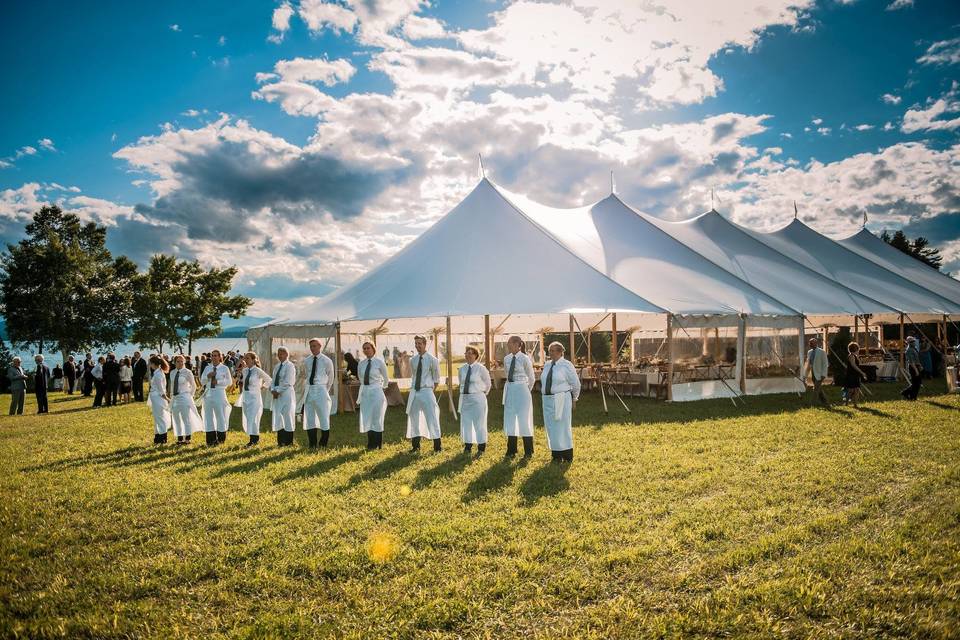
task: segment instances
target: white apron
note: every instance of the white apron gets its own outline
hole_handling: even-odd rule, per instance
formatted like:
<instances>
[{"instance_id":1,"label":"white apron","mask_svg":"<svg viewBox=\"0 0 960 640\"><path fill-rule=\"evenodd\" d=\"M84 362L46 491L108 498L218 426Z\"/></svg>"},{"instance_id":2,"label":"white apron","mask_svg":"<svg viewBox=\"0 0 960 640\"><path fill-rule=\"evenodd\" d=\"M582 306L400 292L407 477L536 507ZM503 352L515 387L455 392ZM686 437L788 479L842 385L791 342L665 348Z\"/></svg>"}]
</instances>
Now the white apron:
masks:
<instances>
[{"instance_id":1,"label":"white apron","mask_svg":"<svg viewBox=\"0 0 960 640\"><path fill-rule=\"evenodd\" d=\"M229 425L229 418L231 411L231 407L226 395L226 390L221 386L213 388L207 388L204 394L202 402L202 409L204 426L204 430L208 432L214 431L227 432Z\"/></svg>"},{"instance_id":2,"label":"white apron","mask_svg":"<svg viewBox=\"0 0 960 640\"><path fill-rule=\"evenodd\" d=\"M486 444L488 435L487 424L488 403L486 394L481 391L467 394L461 394L459 400L459 406L461 426L461 436L463 443L478 444Z\"/></svg>"},{"instance_id":3,"label":"white apron","mask_svg":"<svg viewBox=\"0 0 960 640\"><path fill-rule=\"evenodd\" d=\"M420 437L438 440L441 436L439 417L439 408L434 389L429 387L423 387L418 391L410 390L406 411L408 416L406 438Z\"/></svg>"},{"instance_id":4,"label":"white apron","mask_svg":"<svg viewBox=\"0 0 960 640\"><path fill-rule=\"evenodd\" d=\"M236 405L242 409L241 416L243 430L248 435L259 435L261 420L264 408L263 391L258 387L257 389L244 391L238 397Z\"/></svg>"},{"instance_id":5,"label":"white apron","mask_svg":"<svg viewBox=\"0 0 960 640\"><path fill-rule=\"evenodd\" d=\"M504 418L504 431L507 436L529 437L534 435L532 397L527 381L516 382L505 382L503 394Z\"/></svg>"},{"instance_id":6,"label":"white apron","mask_svg":"<svg viewBox=\"0 0 960 640\"><path fill-rule=\"evenodd\" d=\"M291 432L295 431L295 420L296 400L294 388L288 388L280 393L278 397L273 399L271 413L272 411L272 430L275 431L285 430Z\"/></svg>"},{"instance_id":7,"label":"white apron","mask_svg":"<svg viewBox=\"0 0 960 640\"><path fill-rule=\"evenodd\" d=\"M163 397L159 391L152 391L149 395L149 402L154 420L155 434L160 435L166 434L171 428L171 415L168 401Z\"/></svg>"},{"instance_id":8,"label":"white apron","mask_svg":"<svg viewBox=\"0 0 960 640\"><path fill-rule=\"evenodd\" d=\"M327 388L326 376L319 376L315 379L323 381L310 385L306 385L303 402L304 418L304 429L307 430L319 428L325 431L330 430L330 418L332 401Z\"/></svg>"},{"instance_id":9,"label":"white apron","mask_svg":"<svg viewBox=\"0 0 960 640\"><path fill-rule=\"evenodd\" d=\"M173 427L175 434L178 438L191 435L196 432L203 431L203 421L196 407L192 394L186 393L182 393L172 397L170 408L172 416Z\"/></svg>"},{"instance_id":10,"label":"white apron","mask_svg":"<svg viewBox=\"0 0 960 640\"><path fill-rule=\"evenodd\" d=\"M375 384L361 385L359 395L359 412L360 432L365 433L369 431L384 432L384 421L387 405L385 396L382 386Z\"/></svg>"},{"instance_id":11,"label":"white apron","mask_svg":"<svg viewBox=\"0 0 960 640\"><path fill-rule=\"evenodd\" d=\"M551 451L565 451L573 448L572 417L572 397L571 392L566 391L551 395L542 395L542 402L544 419L547 435L548 445Z\"/></svg>"}]
</instances>

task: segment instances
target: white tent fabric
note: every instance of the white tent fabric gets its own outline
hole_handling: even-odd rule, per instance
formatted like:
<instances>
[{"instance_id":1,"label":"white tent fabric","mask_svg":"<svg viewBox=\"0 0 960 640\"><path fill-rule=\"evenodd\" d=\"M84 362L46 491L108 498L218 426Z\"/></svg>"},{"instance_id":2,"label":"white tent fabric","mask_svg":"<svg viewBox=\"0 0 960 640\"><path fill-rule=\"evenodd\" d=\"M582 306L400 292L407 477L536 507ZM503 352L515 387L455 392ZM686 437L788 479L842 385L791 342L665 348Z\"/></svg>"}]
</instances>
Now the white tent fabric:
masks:
<instances>
[{"instance_id":1,"label":"white tent fabric","mask_svg":"<svg viewBox=\"0 0 960 640\"><path fill-rule=\"evenodd\" d=\"M901 274L907 279L951 301L960 302L960 282L891 246L865 228L862 228L858 233L837 241L843 246L887 269Z\"/></svg>"},{"instance_id":2,"label":"white tent fabric","mask_svg":"<svg viewBox=\"0 0 960 640\"><path fill-rule=\"evenodd\" d=\"M663 314L665 310L610 280L541 231L504 199L488 180L483 179L461 203L401 251L357 280L335 291L309 306L287 322L307 321L314 323L356 320L458 316L478 316L501 313L569 313L579 311L627 311Z\"/></svg>"},{"instance_id":3,"label":"white tent fabric","mask_svg":"<svg viewBox=\"0 0 960 640\"><path fill-rule=\"evenodd\" d=\"M960 312L960 304L948 300L865 258L817 232L795 219L787 226L777 231L765 233L745 229L743 230L779 252L831 279L906 314L927 314L940 315Z\"/></svg>"},{"instance_id":4,"label":"white tent fabric","mask_svg":"<svg viewBox=\"0 0 960 640\"><path fill-rule=\"evenodd\" d=\"M675 314L697 314L714 313L786 316L797 316L798 312L715 265L638 214L614 195L588 206L570 209L560 209L546 206L498 187L518 209L583 259L622 285Z\"/></svg>"},{"instance_id":5,"label":"white tent fabric","mask_svg":"<svg viewBox=\"0 0 960 640\"><path fill-rule=\"evenodd\" d=\"M843 315L848 316L868 314L892 314L896 311L889 306L859 293L797 262L760 241L712 210L695 218L680 222L671 222L641 213L644 218L718 266L789 306L809 316L825 315L830 316Z\"/></svg>"}]
</instances>

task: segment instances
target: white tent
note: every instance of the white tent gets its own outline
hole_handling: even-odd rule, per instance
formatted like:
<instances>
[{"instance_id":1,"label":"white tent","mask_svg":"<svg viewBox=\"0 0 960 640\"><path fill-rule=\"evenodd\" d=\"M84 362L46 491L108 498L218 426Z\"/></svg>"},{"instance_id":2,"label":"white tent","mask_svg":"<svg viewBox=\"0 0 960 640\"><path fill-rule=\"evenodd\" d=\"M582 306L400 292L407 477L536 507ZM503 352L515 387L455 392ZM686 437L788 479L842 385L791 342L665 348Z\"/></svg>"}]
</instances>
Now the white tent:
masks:
<instances>
[{"instance_id":1,"label":"white tent","mask_svg":"<svg viewBox=\"0 0 960 640\"><path fill-rule=\"evenodd\" d=\"M838 241L840 244L886 269L901 274L910 281L951 301L960 302L960 281L956 280L891 246L863 227L858 233Z\"/></svg>"},{"instance_id":2,"label":"white tent","mask_svg":"<svg viewBox=\"0 0 960 640\"><path fill-rule=\"evenodd\" d=\"M831 324L840 315L846 320L855 315L878 314L897 315L895 309L843 285L794 260L765 244L713 210L692 219L680 222L671 222L644 214L638 214L716 265L806 315L809 321L816 325Z\"/></svg>"},{"instance_id":3,"label":"white tent","mask_svg":"<svg viewBox=\"0 0 960 640\"><path fill-rule=\"evenodd\" d=\"M824 276L860 293L881 302L919 322L940 320L944 314L955 314L960 312L960 303L949 300L899 275L822 235L795 219L787 226L774 232L764 233L743 229L748 233L774 249Z\"/></svg>"}]
</instances>

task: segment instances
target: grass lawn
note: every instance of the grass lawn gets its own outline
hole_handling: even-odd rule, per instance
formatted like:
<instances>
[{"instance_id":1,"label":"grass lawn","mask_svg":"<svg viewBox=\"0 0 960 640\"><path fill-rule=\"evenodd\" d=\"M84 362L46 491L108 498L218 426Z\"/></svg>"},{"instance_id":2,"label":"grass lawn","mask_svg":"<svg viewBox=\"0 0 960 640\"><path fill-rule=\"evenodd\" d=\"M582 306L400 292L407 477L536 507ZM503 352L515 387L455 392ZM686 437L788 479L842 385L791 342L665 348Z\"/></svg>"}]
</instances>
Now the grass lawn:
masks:
<instances>
[{"instance_id":1,"label":"grass lawn","mask_svg":"<svg viewBox=\"0 0 960 640\"><path fill-rule=\"evenodd\" d=\"M874 394L863 408L809 409L795 394L751 399L739 409L726 400L668 405L633 399L631 417L613 405L607 417L596 394L584 397L575 415L575 462L567 469L551 466L541 426L534 460L504 462L505 437L494 428L487 455L478 459L462 456L454 424L444 412L445 451L409 455L400 408L389 409L384 451L366 453L355 414L335 417L330 450L311 454L298 430L298 446L279 451L270 432L256 450L241 448L247 437L235 429L220 449L152 447L152 424L146 405L88 410L89 400L53 394L49 416L0 417L0 636L33 638L524 637L960 637L960 402L929 382L919 403L897 400L897 385L871 385ZM500 424L500 397L491 397L491 425Z\"/></svg>"}]
</instances>

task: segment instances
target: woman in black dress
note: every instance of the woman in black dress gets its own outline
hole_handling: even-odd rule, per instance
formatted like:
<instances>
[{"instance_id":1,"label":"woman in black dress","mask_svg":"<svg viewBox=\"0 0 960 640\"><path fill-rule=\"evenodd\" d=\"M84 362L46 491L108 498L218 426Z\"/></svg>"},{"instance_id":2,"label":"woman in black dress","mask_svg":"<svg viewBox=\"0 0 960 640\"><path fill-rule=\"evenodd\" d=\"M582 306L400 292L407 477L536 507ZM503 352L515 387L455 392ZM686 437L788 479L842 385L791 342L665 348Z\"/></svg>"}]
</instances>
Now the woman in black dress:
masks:
<instances>
[{"instance_id":1,"label":"woman in black dress","mask_svg":"<svg viewBox=\"0 0 960 640\"><path fill-rule=\"evenodd\" d=\"M858 354L859 350L859 345L852 341L848 346L847 366L844 387L847 393L847 401L857 407L861 394L861 382L866 379L866 375L860 368L860 362Z\"/></svg>"}]
</instances>

